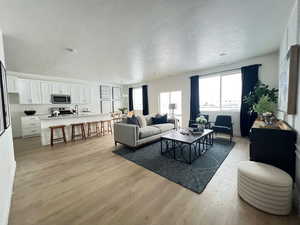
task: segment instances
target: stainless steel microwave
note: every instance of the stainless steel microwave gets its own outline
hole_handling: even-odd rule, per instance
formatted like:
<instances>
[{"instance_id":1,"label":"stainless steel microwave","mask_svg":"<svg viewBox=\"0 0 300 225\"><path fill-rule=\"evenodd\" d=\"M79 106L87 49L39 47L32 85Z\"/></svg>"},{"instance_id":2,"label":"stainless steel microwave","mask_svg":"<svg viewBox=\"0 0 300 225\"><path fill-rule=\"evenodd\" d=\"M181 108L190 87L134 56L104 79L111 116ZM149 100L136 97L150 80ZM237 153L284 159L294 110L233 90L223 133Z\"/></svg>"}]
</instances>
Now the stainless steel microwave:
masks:
<instances>
[{"instance_id":1,"label":"stainless steel microwave","mask_svg":"<svg viewBox=\"0 0 300 225\"><path fill-rule=\"evenodd\" d=\"M69 95L51 95L51 100L52 104L71 104L71 96Z\"/></svg>"}]
</instances>

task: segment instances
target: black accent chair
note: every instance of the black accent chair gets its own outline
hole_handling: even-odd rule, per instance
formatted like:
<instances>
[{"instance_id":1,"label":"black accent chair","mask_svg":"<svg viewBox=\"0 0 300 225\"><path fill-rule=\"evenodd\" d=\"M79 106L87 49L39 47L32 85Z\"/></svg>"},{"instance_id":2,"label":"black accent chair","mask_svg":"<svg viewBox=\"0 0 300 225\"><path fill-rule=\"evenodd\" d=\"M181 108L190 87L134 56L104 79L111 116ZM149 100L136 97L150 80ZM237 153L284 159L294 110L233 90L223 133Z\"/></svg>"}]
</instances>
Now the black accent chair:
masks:
<instances>
[{"instance_id":1,"label":"black accent chair","mask_svg":"<svg viewBox=\"0 0 300 225\"><path fill-rule=\"evenodd\" d=\"M232 120L231 116L227 115L218 115L216 118L216 120L213 126L212 125L212 130L216 133L221 133L228 134L230 137L230 143L232 142L233 132L233 127Z\"/></svg>"}]
</instances>

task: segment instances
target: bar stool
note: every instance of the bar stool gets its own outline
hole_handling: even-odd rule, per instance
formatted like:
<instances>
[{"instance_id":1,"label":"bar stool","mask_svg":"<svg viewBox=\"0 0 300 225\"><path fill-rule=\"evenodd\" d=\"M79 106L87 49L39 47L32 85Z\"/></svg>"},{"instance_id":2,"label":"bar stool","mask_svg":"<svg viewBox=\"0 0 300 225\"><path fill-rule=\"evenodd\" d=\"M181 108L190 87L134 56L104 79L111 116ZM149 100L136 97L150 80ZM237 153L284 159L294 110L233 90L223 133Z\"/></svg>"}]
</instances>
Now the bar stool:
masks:
<instances>
[{"instance_id":1,"label":"bar stool","mask_svg":"<svg viewBox=\"0 0 300 225\"><path fill-rule=\"evenodd\" d=\"M98 123L100 122L97 121L92 121L94 122L89 122L87 123L88 127L88 137L91 137L93 135L100 136L101 134ZM92 127L94 124L95 130L96 131L92 131Z\"/></svg>"},{"instance_id":2,"label":"bar stool","mask_svg":"<svg viewBox=\"0 0 300 225\"><path fill-rule=\"evenodd\" d=\"M84 123L77 123L75 124L71 124L72 136L72 138L71 138L73 142L75 139L75 138L79 137L83 140L84 139L86 139L85 131L84 127ZM78 127L79 127L81 131L79 134L76 134L75 130L77 126Z\"/></svg>"},{"instance_id":3,"label":"bar stool","mask_svg":"<svg viewBox=\"0 0 300 225\"><path fill-rule=\"evenodd\" d=\"M65 129L65 125L61 125L57 126L53 126L49 127L51 131L50 142L52 147L54 144L54 142L58 142L62 141L66 144L67 143L66 138L65 131L64 127ZM54 130L61 130L62 132L63 137L62 135L62 137L54 138Z\"/></svg>"},{"instance_id":4,"label":"bar stool","mask_svg":"<svg viewBox=\"0 0 300 225\"><path fill-rule=\"evenodd\" d=\"M100 120L101 126L101 134L104 135L105 135L105 123L107 127L107 133L110 134L108 133L112 134L112 120L102 120L101 122Z\"/></svg>"}]
</instances>

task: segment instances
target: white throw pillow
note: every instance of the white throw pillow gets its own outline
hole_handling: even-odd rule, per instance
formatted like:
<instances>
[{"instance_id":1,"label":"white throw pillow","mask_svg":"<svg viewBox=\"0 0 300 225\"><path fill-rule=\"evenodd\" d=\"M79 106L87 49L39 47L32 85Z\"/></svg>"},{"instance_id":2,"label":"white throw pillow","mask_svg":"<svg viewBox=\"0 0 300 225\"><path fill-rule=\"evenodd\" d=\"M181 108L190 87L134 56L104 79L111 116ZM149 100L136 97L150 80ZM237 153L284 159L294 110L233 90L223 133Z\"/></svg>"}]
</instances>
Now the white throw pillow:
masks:
<instances>
[{"instance_id":1,"label":"white throw pillow","mask_svg":"<svg viewBox=\"0 0 300 225\"><path fill-rule=\"evenodd\" d=\"M147 122L144 116L142 115L138 115L136 116L140 126L142 128L147 126Z\"/></svg>"}]
</instances>

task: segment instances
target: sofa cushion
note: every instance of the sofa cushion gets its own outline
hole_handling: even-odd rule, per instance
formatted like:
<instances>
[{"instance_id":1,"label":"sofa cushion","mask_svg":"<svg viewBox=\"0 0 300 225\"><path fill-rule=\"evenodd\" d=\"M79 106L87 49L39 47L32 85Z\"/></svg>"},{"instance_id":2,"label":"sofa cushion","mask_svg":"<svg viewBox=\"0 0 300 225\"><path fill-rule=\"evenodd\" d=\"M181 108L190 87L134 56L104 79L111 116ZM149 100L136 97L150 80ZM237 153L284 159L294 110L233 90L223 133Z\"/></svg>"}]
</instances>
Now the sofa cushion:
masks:
<instances>
[{"instance_id":1,"label":"sofa cushion","mask_svg":"<svg viewBox=\"0 0 300 225\"><path fill-rule=\"evenodd\" d=\"M139 131L139 136L141 139L144 138L158 134L162 133L160 132L162 131L158 128L153 126L145 126L147 127L140 128Z\"/></svg>"},{"instance_id":2,"label":"sofa cushion","mask_svg":"<svg viewBox=\"0 0 300 225\"><path fill-rule=\"evenodd\" d=\"M175 128L174 125L175 124L169 123L165 123L161 124L156 124L151 126L151 127L155 127L159 129L160 129L161 132L165 132L171 130Z\"/></svg>"},{"instance_id":3,"label":"sofa cushion","mask_svg":"<svg viewBox=\"0 0 300 225\"><path fill-rule=\"evenodd\" d=\"M140 128L146 127L147 126L147 122L144 116L142 115L137 115L136 117L139 123Z\"/></svg>"},{"instance_id":4,"label":"sofa cushion","mask_svg":"<svg viewBox=\"0 0 300 225\"><path fill-rule=\"evenodd\" d=\"M147 125L148 126L152 125L152 116L150 115L146 115L145 117Z\"/></svg>"},{"instance_id":5,"label":"sofa cushion","mask_svg":"<svg viewBox=\"0 0 300 225\"><path fill-rule=\"evenodd\" d=\"M158 114L154 117L152 117L152 123L154 124L158 124L167 123L167 114L163 115L163 116L159 114Z\"/></svg>"},{"instance_id":6,"label":"sofa cushion","mask_svg":"<svg viewBox=\"0 0 300 225\"><path fill-rule=\"evenodd\" d=\"M131 116L133 117L127 117L127 123L130 124L136 125L140 127L139 121L138 120L136 116L134 115Z\"/></svg>"}]
</instances>

